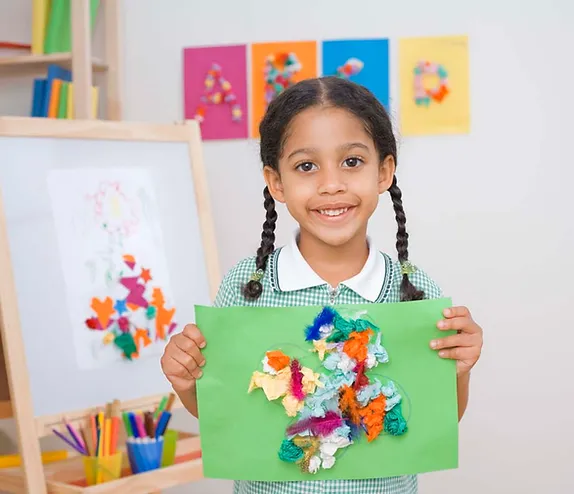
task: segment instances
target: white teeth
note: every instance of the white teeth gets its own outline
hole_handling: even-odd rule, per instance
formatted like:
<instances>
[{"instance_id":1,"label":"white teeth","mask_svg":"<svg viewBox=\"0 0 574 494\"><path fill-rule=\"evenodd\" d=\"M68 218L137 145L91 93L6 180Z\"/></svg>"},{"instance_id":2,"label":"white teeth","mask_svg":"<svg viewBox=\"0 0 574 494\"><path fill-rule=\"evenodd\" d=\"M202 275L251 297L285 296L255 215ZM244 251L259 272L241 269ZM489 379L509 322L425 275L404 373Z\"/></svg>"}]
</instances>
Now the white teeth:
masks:
<instances>
[{"instance_id":1,"label":"white teeth","mask_svg":"<svg viewBox=\"0 0 574 494\"><path fill-rule=\"evenodd\" d=\"M348 208L341 208L343 209L339 209L333 210L334 209L328 210L319 210L320 214L328 216L338 216L348 211Z\"/></svg>"}]
</instances>

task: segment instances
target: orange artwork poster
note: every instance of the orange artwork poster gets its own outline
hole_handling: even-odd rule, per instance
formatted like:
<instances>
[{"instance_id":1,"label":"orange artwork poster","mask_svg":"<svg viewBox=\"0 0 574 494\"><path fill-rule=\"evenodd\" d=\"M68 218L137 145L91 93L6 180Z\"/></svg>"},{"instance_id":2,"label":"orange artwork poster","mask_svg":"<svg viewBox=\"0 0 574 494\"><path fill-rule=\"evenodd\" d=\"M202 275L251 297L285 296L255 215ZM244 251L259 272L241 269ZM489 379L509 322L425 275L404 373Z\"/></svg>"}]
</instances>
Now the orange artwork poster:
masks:
<instances>
[{"instance_id":1,"label":"orange artwork poster","mask_svg":"<svg viewBox=\"0 0 574 494\"><path fill-rule=\"evenodd\" d=\"M291 42L253 43L251 47L252 92L251 97L252 117L250 134L252 138L259 138L259 124L265 113L268 103L278 94L288 87L301 80L316 77L318 73L317 60L317 41L297 41Z\"/></svg>"}]
</instances>

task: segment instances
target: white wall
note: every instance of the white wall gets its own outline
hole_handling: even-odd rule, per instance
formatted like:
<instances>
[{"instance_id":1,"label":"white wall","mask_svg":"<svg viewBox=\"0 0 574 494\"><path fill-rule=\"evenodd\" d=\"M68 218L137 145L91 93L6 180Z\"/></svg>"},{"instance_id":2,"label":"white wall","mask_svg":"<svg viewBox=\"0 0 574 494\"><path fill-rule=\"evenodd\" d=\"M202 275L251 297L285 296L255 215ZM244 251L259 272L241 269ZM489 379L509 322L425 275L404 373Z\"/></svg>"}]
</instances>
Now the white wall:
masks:
<instances>
[{"instance_id":1,"label":"white wall","mask_svg":"<svg viewBox=\"0 0 574 494\"><path fill-rule=\"evenodd\" d=\"M572 170L573 92L574 5L568 0L463 2L455 0L372 0L256 1L124 0L125 119L168 122L183 118L181 50L186 46L274 40L389 36L392 41L392 98L397 99L396 38L400 36L467 33L470 37L471 59L472 133L468 136L400 138L399 177L403 187L411 237L411 258L430 272L456 301L469 306L486 331L484 355L473 376L470 407L461 425L460 470L422 476L421 493L574 493L574 393L573 324L567 313L574 296L573 227ZM251 254L257 246L263 215L260 175L256 141L206 143L205 154L222 267L226 271L241 257ZM392 252L395 228L386 196L371 226L371 234L382 247ZM28 22L9 22L4 19L5 3L15 12L26 12L21 0L0 0L0 37L28 39ZM0 79L0 113L27 112L29 92L5 88ZM230 483L207 481L177 492L229 492ZM284 243L294 225L282 210L278 239ZM179 422L196 427L183 416Z\"/></svg>"}]
</instances>

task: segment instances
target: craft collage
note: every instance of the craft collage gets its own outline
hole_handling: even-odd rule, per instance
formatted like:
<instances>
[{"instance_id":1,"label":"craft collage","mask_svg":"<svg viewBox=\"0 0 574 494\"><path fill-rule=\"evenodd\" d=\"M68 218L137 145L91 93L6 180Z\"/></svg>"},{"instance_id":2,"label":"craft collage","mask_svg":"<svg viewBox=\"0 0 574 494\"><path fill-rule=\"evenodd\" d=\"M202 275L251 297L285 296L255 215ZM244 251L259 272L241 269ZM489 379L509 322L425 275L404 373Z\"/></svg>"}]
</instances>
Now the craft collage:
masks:
<instances>
[{"instance_id":1,"label":"craft collage","mask_svg":"<svg viewBox=\"0 0 574 494\"><path fill-rule=\"evenodd\" d=\"M333 76L345 78L367 87L387 109L396 106L400 117L400 131L403 136L468 133L470 129L469 58L467 36L447 36L443 37L408 38L398 39L398 68L391 67L393 39L347 39L319 41L293 41L185 48L183 54L184 117L200 121L203 140L245 139L258 137L258 126L267 106L276 95L300 80L320 76ZM391 95L391 74L398 72L400 95Z\"/></svg>"}]
</instances>

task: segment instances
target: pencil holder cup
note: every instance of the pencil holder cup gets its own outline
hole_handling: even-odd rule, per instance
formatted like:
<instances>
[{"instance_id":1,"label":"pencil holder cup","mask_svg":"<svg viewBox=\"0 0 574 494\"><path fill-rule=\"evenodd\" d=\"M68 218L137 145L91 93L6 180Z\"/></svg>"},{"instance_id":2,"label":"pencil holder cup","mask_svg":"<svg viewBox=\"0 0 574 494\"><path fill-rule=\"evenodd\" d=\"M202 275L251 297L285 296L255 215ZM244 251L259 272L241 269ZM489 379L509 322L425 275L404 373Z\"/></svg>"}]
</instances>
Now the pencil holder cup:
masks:
<instances>
[{"instance_id":1,"label":"pencil holder cup","mask_svg":"<svg viewBox=\"0 0 574 494\"><path fill-rule=\"evenodd\" d=\"M176 451L177 441L179 435L178 431L174 430L167 430L163 436L164 438L163 452L162 456L161 467L164 467L173 465L175 458Z\"/></svg>"},{"instance_id":2,"label":"pencil holder cup","mask_svg":"<svg viewBox=\"0 0 574 494\"><path fill-rule=\"evenodd\" d=\"M136 474L160 468L162 457L164 441L163 437L157 438L129 438L127 441L127 447L128 457L132 473Z\"/></svg>"},{"instance_id":3,"label":"pencil holder cup","mask_svg":"<svg viewBox=\"0 0 574 494\"><path fill-rule=\"evenodd\" d=\"M83 461L87 486L94 485L116 480L121 477L123 455L121 451L112 455L106 456L83 456Z\"/></svg>"}]
</instances>

